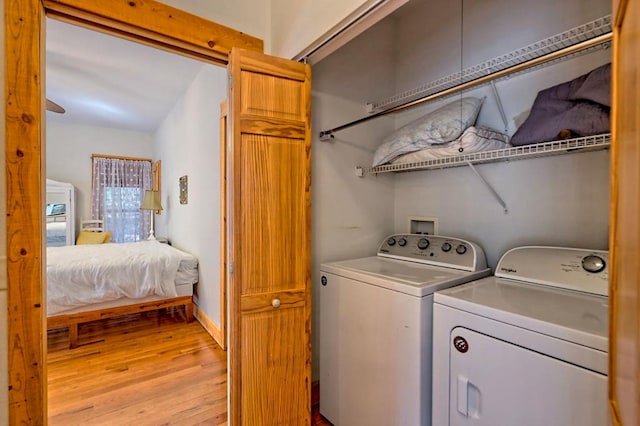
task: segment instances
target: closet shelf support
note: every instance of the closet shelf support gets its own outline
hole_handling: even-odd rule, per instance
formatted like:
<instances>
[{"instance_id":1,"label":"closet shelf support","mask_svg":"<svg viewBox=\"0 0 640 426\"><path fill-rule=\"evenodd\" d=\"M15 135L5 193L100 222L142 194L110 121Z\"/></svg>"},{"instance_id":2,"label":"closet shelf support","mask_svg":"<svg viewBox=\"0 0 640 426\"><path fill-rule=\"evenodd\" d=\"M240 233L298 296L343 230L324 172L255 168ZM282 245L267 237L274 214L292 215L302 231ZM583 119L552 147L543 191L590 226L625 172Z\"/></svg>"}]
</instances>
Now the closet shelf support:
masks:
<instances>
[{"instance_id":1,"label":"closet shelf support","mask_svg":"<svg viewBox=\"0 0 640 426\"><path fill-rule=\"evenodd\" d=\"M504 108L499 94L494 79L494 81L491 81L491 85L493 94L502 120L504 125L504 132L508 134L508 122Z\"/></svg>"},{"instance_id":2,"label":"closet shelf support","mask_svg":"<svg viewBox=\"0 0 640 426\"><path fill-rule=\"evenodd\" d=\"M332 131L322 131L319 133L319 137L320 141L325 142L333 140L335 137L336 136L332 134Z\"/></svg>"},{"instance_id":3,"label":"closet shelf support","mask_svg":"<svg viewBox=\"0 0 640 426\"><path fill-rule=\"evenodd\" d=\"M508 214L508 208L506 202L502 198L486 179L482 176L471 162L467 161L466 163L471 169L479 179L487 188L498 202L502 206L504 214Z\"/></svg>"}]
</instances>

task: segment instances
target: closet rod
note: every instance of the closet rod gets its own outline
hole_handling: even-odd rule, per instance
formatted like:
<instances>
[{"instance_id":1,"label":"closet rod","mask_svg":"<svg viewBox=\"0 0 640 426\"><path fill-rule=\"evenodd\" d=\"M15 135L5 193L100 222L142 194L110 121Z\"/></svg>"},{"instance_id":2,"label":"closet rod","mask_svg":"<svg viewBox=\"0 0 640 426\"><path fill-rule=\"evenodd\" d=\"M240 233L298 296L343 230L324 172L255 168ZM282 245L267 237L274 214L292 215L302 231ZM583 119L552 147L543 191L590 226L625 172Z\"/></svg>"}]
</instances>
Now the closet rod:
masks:
<instances>
[{"instance_id":1,"label":"closet rod","mask_svg":"<svg viewBox=\"0 0 640 426\"><path fill-rule=\"evenodd\" d=\"M606 33L564 48L557 50L536 58L512 66L458 85L435 93L370 115L345 124L329 130L321 131L319 134L320 140L326 141L334 138L333 133L376 118L385 115L407 109L466 89L474 87L498 78L534 67L594 46L610 41L612 38L612 33Z\"/></svg>"}]
</instances>

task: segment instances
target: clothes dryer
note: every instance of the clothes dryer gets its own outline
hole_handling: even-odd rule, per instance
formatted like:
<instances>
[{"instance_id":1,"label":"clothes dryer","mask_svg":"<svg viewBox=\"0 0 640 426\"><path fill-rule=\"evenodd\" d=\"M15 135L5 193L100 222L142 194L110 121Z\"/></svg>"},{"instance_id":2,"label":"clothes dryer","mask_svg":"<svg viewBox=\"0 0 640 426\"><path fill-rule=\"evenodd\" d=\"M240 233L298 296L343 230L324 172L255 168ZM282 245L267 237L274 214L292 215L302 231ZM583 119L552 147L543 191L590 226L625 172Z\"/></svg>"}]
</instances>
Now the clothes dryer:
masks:
<instances>
[{"instance_id":1,"label":"clothes dryer","mask_svg":"<svg viewBox=\"0 0 640 426\"><path fill-rule=\"evenodd\" d=\"M608 308L608 253L603 251L552 247L521 247L509 251L501 258L494 276L436 293L434 299L433 425L519 426L560 425L602 426L607 424Z\"/></svg>"},{"instance_id":2,"label":"clothes dryer","mask_svg":"<svg viewBox=\"0 0 640 426\"><path fill-rule=\"evenodd\" d=\"M389 236L380 246L376 256L323 264L321 268L320 311L320 413L336 426L390 426L408 426L429 425L431 417L431 362L432 304L434 292L489 275L483 250L477 244L457 238L409 234Z\"/></svg>"}]
</instances>

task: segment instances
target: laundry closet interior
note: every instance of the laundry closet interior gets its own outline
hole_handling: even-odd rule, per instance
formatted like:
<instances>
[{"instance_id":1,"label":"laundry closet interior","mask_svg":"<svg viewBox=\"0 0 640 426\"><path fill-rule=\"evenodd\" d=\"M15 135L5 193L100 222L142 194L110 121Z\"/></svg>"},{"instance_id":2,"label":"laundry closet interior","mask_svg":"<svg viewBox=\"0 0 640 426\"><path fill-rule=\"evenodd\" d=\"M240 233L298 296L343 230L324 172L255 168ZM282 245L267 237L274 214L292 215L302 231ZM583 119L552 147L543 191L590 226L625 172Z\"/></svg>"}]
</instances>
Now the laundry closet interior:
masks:
<instances>
[{"instance_id":1,"label":"laundry closet interior","mask_svg":"<svg viewBox=\"0 0 640 426\"><path fill-rule=\"evenodd\" d=\"M386 235L409 232L411 218L428 218L437 224L437 234L462 238L478 243L485 250L488 266L494 269L501 255L515 246L546 245L608 250L609 178L609 132L571 140L578 144L523 145L502 154L492 161L438 160L428 170L423 170L426 163L406 170L376 173L383 169L371 169L375 151L387 135L431 111L468 96L483 100L475 124L512 136L528 116L539 91L567 82L611 62L611 3L606 0L525 1L501 0L411 0L324 58L313 60L313 259L315 330L319 311L332 308L319 305L319 266L325 262L373 255ZM435 95L432 100L353 125L347 124L387 109L497 71L508 69L497 78L489 78L481 84L452 90L445 96ZM561 52L555 59L521 70L510 66L603 35L598 41L577 52ZM314 380L317 376L318 333L314 333ZM535 158L526 157L536 150L552 154Z\"/></svg>"}]
</instances>

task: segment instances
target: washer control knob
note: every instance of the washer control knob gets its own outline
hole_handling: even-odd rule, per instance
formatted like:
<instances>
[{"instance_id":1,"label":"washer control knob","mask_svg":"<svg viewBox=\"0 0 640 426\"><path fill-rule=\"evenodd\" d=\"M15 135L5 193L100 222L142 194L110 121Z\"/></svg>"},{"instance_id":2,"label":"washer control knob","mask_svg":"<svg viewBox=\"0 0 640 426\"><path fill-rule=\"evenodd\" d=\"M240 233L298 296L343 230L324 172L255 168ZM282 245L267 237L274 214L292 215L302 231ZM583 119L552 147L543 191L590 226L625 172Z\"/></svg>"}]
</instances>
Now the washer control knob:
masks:
<instances>
[{"instance_id":1,"label":"washer control knob","mask_svg":"<svg viewBox=\"0 0 640 426\"><path fill-rule=\"evenodd\" d=\"M428 239L424 238L420 238L417 243L417 247L421 250L423 250L429 247L430 243Z\"/></svg>"},{"instance_id":2,"label":"washer control knob","mask_svg":"<svg viewBox=\"0 0 640 426\"><path fill-rule=\"evenodd\" d=\"M387 239L386 243L390 246L392 246L396 244L396 241L394 237L391 237Z\"/></svg>"},{"instance_id":3,"label":"washer control knob","mask_svg":"<svg viewBox=\"0 0 640 426\"><path fill-rule=\"evenodd\" d=\"M452 248L451 244L448 242L444 242L441 247L442 251L447 252L449 252Z\"/></svg>"},{"instance_id":4,"label":"washer control knob","mask_svg":"<svg viewBox=\"0 0 640 426\"><path fill-rule=\"evenodd\" d=\"M595 255L589 255L582 258L582 263L583 269L587 271L592 273L596 273L600 272L605 269L606 263L604 259L599 256Z\"/></svg>"},{"instance_id":5,"label":"washer control knob","mask_svg":"<svg viewBox=\"0 0 640 426\"><path fill-rule=\"evenodd\" d=\"M461 244L456 247L456 253L460 254L461 255L465 254L467 251L467 247L463 244Z\"/></svg>"},{"instance_id":6,"label":"washer control knob","mask_svg":"<svg viewBox=\"0 0 640 426\"><path fill-rule=\"evenodd\" d=\"M406 246L407 242L408 241L404 238L400 238L398 241L398 245L402 247Z\"/></svg>"}]
</instances>

